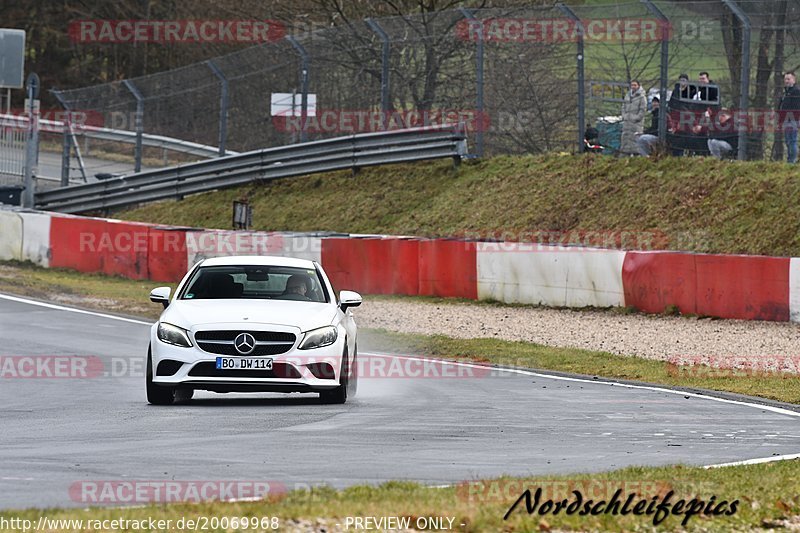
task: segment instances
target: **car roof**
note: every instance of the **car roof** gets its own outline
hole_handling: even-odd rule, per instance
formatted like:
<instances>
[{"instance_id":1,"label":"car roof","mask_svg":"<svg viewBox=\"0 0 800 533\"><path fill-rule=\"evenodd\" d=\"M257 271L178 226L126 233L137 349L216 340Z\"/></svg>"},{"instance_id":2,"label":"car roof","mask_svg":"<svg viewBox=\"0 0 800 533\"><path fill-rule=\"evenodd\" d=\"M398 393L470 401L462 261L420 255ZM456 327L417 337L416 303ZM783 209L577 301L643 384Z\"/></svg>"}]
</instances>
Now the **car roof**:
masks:
<instances>
[{"instance_id":1,"label":"car roof","mask_svg":"<svg viewBox=\"0 0 800 533\"><path fill-rule=\"evenodd\" d=\"M310 260L289 257L271 256L227 256L210 258L203 261L202 266L269 266L292 267L307 269L314 269L314 262Z\"/></svg>"}]
</instances>

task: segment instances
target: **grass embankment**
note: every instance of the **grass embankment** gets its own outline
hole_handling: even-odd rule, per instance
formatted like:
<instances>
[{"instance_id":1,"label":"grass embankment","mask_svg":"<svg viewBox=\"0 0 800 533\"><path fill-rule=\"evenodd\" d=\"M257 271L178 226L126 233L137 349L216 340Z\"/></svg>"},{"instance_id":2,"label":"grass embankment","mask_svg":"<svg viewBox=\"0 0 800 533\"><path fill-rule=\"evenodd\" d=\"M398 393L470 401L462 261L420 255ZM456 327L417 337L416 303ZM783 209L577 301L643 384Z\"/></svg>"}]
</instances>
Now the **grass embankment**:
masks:
<instances>
[{"instance_id":1,"label":"grass embankment","mask_svg":"<svg viewBox=\"0 0 800 533\"><path fill-rule=\"evenodd\" d=\"M658 529L672 531L751 531L757 528L781 528L797 524L797 515L800 510L796 495L800 492L800 460L743 467L710 469L680 467L628 468L600 474L492 480L445 488L429 488L416 483L392 482L377 487L357 486L339 491L326 488L292 492L258 502L153 505L126 509L63 509L8 511L0 512L0 517L28 519L35 525L42 514L50 519L109 519L146 520L150 517L172 521L173 527L180 518L196 520L205 517L279 517L281 530L318 531L344 531L346 517L410 517L412 528L418 517L451 517L454 531L484 532L489 531L548 531L552 529L586 531L636 531L653 530L653 514L642 516L601 514L597 516L539 514L527 515L523 501L505 521L503 517L524 489L542 488L542 504L546 499L575 501L572 490L580 491L584 499L608 500L617 489L622 489L623 501L628 494L638 493L633 501L661 499L672 489L671 504L696 498L706 503L714 496L714 506L726 501L725 509L733 500L738 500L736 513L731 516L707 516L701 513L688 519L685 529L680 527L686 511L665 518ZM242 528L241 531L269 531L269 528ZM212 528L222 532L226 528Z\"/></svg>"},{"instance_id":2,"label":"grass embankment","mask_svg":"<svg viewBox=\"0 0 800 533\"><path fill-rule=\"evenodd\" d=\"M490 338L458 339L440 335L430 336L363 328L360 332L360 347L362 351L377 350L511 366L516 366L626 380L633 380L679 387L699 388L744 394L779 401L800 404L800 381L795 374L724 371L708 368L708 372L661 361L572 348L558 348L523 342L513 342ZM0 292L21 294L84 307L157 319L163 308L149 302L148 296L155 283L93 274L85 274L59 269L45 269L21 263L0 263ZM448 305L442 301L437 305Z\"/></svg>"},{"instance_id":3,"label":"grass embankment","mask_svg":"<svg viewBox=\"0 0 800 533\"><path fill-rule=\"evenodd\" d=\"M455 171L450 162L431 162L366 169L355 175L343 172L288 179L192 196L178 202L170 201L152 204L118 214L122 219L213 228L230 228L232 200L247 197L253 205L255 229L302 231L325 230L358 233L381 233L428 236L455 236L509 232L512 236L544 232L567 232L549 238L571 240L573 230L648 232L665 236L667 249L707 252L800 256L800 204L793 199L800 197L800 184L794 166L772 162L723 162L708 158L620 159L603 156L550 155L517 157L504 156L463 164ZM647 234L641 241L647 247Z\"/></svg>"}]
</instances>

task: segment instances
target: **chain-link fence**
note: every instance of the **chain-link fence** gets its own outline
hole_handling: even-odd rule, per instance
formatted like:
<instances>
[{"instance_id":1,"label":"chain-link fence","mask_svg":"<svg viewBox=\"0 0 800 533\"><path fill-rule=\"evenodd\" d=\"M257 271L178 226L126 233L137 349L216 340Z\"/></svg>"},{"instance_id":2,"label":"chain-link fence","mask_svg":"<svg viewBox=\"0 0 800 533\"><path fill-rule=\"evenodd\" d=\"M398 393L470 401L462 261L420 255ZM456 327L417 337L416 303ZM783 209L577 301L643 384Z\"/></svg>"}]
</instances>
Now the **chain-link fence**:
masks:
<instances>
[{"instance_id":1,"label":"chain-link fence","mask_svg":"<svg viewBox=\"0 0 800 533\"><path fill-rule=\"evenodd\" d=\"M457 9L363 21L278 40L171 71L120 82L57 92L57 97L69 109L103 114L106 127L163 135L239 151L366 131L448 122L465 122L472 151L480 155L582 150L586 126L599 129L600 141L610 153L620 150L621 108L631 80L638 80L647 95L648 112L654 96L668 98L682 72L696 88L702 71L719 90L719 101L693 107L695 114L662 120L661 138L669 136L679 120L689 135L709 135L719 109L730 109L735 115L735 143L745 158L783 158L783 134L774 117L784 88L783 72L800 67L800 0L642 1L628 3L473 10ZM273 117L270 100L276 93L291 94L291 110ZM649 127L651 118L647 112L640 129Z\"/></svg>"}]
</instances>

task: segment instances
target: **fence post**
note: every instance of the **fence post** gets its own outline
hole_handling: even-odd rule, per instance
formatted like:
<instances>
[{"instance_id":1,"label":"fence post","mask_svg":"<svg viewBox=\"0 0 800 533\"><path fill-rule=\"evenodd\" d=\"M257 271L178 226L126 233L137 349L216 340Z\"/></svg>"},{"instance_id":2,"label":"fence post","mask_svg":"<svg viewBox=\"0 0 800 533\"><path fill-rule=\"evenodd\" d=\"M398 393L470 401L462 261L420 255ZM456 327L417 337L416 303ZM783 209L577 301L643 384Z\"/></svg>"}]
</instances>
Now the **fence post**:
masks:
<instances>
[{"instance_id":1,"label":"fence post","mask_svg":"<svg viewBox=\"0 0 800 533\"><path fill-rule=\"evenodd\" d=\"M743 27L742 40L742 58L741 71L740 94L740 113L747 113L749 106L750 63L751 22L747 14L736 4L734 0L721 0L740 21ZM747 159L747 133L746 129L739 129L738 148L738 159L743 160Z\"/></svg>"},{"instance_id":2,"label":"fence post","mask_svg":"<svg viewBox=\"0 0 800 533\"><path fill-rule=\"evenodd\" d=\"M61 91L51 90L51 92L67 112L62 136L63 138L63 143L61 169L61 180L60 185L64 187L69 185L70 162L71 152L71 142L70 127L71 115L70 110L67 104L64 100L60 92Z\"/></svg>"},{"instance_id":3,"label":"fence post","mask_svg":"<svg viewBox=\"0 0 800 533\"><path fill-rule=\"evenodd\" d=\"M661 22L661 37L660 80L659 101L660 99L658 136L661 143L666 142L667 120L666 114L668 74L669 40L671 33L671 27L669 19L658 7L649 0L641 0L647 8Z\"/></svg>"},{"instance_id":4,"label":"fence post","mask_svg":"<svg viewBox=\"0 0 800 533\"><path fill-rule=\"evenodd\" d=\"M390 105L390 51L391 43L388 35L378 23L378 22L368 17L365 21L370 28L378 35L382 42L381 65L381 127L385 131L388 118L388 114Z\"/></svg>"},{"instance_id":5,"label":"fence post","mask_svg":"<svg viewBox=\"0 0 800 533\"><path fill-rule=\"evenodd\" d=\"M144 100L141 94L135 86L130 80L123 80L123 83L136 100L136 107L135 126L136 132L135 155L135 165L134 172L138 173L141 171L142 149L143 124L144 104Z\"/></svg>"},{"instance_id":6,"label":"fence post","mask_svg":"<svg viewBox=\"0 0 800 533\"><path fill-rule=\"evenodd\" d=\"M296 50L300 56L302 61L300 77L301 87L301 136L300 134L301 143L307 141L308 96L309 74L309 56L307 50L292 36L287 36L286 38Z\"/></svg>"},{"instance_id":7,"label":"fence post","mask_svg":"<svg viewBox=\"0 0 800 533\"><path fill-rule=\"evenodd\" d=\"M218 145L219 149L219 156L224 156L226 153L227 127L227 119L229 100L228 88L229 89L228 81L221 69L211 60L207 60L206 64L220 81L220 102L219 125Z\"/></svg>"},{"instance_id":8,"label":"fence post","mask_svg":"<svg viewBox=\"0 0 800 533\"><path fill-rule=\"evenodd\" d=\"M484 54L485 50L484 43L483 24L474 15L471 11L463 7L458 8L464 16L472 24L478 25L476 48L476 104L478 116L476 134L476 155L481 158L484 153L484 128L489 124L484 115Z\"/></svg>"},{"instance_id":9,"label":"fence post","mask_svg":"<svg viewBox=\"0 0 800 533\"><path fill-rule=\"evenodd\" d=\"M574 11L568 6L562 3L558 3L557 7L577 24L578 35L576 61L578 84L578 150L581 154L584 150L585 122L585 90L584 53L584 29L582 21Z\"/></svg>"},{"instance_id":10,"label":"fence post","mask_svg":"<svg viewBox=\"0 0 800 533\"><path fill-rule=\"evenodd\" d=\"M40 80L36 73L29 74L26 82L27 102L26 110L29 114L29 129L26 139L26 152L24 172L24 189L22 193L22 207L33 208L35 203L35 181L34 177L37 170L39 142L39 98Z\"/></svg>"}]
</instances>

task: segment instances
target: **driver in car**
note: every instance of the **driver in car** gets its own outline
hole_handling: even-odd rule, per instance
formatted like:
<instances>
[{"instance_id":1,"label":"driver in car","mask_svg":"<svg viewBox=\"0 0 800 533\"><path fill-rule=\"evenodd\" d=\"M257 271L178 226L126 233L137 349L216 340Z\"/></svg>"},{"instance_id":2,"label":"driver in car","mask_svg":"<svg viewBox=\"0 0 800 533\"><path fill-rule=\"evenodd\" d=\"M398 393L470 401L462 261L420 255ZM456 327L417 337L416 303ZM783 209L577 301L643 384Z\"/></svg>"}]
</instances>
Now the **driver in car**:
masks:
<instances>
[{"instance_id":1,"label":"driver in car","mask_svg":"<svg viewBox=\"0 0 800 533\"><path fill-rule=\"evenodd\" d=\"M298 300L310 300L308 293L309 288L308 285L308 281L304 275L291 275L287 281L286 289L283 294L287 299Z\"/></svg>"}]
</instances>

